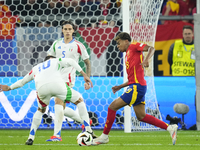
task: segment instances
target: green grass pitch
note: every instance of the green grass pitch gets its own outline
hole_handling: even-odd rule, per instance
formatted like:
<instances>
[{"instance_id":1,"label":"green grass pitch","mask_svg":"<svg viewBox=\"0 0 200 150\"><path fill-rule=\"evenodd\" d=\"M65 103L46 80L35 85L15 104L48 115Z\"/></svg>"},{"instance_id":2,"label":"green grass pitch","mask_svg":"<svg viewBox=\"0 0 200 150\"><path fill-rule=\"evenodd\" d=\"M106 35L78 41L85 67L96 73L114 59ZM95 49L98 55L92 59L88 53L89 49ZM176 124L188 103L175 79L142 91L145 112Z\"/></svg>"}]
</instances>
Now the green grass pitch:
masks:
<instances>
[{"instance_id":1,"label":"green grass pitch","mask_svg":"<svg viewBox=\"0 0 200 150\"><path fill-rule=\"evenodd\" d=\"M178 137L176 145L172 145L171 138L167 131L160 131L140 132L124 133L123 129L119 131L115 130L111 130L109 138L110 142L107 144L95 146L90 146L86 147L77 145L76 140L77 135L82 131L78 130L62 130L62 136L63 142L45 142L53 134L53 130L39 130L37 131L34 143L32 146L24 145L28 137L29 130L0 130L0 150L83 150L87 149L88 150L191 150L200 150L200 131L178 131ZM102 132L102 130L94 130L96 135L100 135Z\"/></svg>"}]
</instances>

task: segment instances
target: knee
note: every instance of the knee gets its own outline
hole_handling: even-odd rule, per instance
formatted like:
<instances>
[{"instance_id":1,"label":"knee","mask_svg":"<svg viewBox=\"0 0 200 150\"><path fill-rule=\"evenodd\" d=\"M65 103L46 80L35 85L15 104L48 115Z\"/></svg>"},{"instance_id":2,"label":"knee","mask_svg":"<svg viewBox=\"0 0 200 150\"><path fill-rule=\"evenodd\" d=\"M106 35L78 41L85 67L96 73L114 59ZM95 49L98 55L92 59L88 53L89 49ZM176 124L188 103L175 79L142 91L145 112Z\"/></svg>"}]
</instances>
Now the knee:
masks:
<instances>
[{"instance_id":1,"label":"knee","mask_svg":"<svg viewBox=\"0 0 200 150\"><path fill-rule=\"evenodd\" d=\"M46 107L43 107L42 109L38 107L38 111L41 111L39 112L44 113L46 111Z\"/></svg>"},{"instance_id":2,"label":"knee","mask_svg":"<svg viewBox=\"0 0 200 150\"><path fill-rule=\"evenodd\" d=\"M136 116L139 121L141 121L143 118L139 116Z\"/></svg>"},{"instance_id":3,"label":"knee","mask_svg":"<svg viewBox=\"0 0 200 150\"><path fill-rule=\"evenodd\" d=\"M56 104L63 105L64 105L64 102L58 98L55 98L55 106Z\"/></svg>"},{"instance_id":4,"label":"knee","mask_svg":"<svg viewBox=\"0 0 200 150\"><path fill-rule=\"evenodd\" d=\"M80 98L73 104L77 105L79 103L83 102L83 98Z\"/></svg>"},{"instance_id":5,"label":"knee","mask_svg":"<svg viewBox=\"0 0 200 150\"><path fill-rule=\"evenodd\" d=\"M114 111L117 111L118 110L114 104L112 103L111 103L108 108Z\"/></svg>"},{"instance_id":6,"label":"knee","mask_svg":"<svg viewBox=\"0 0 200 150\"><path fill-rule=\"evenodd\" d=\"M136 115L137 119L140 121L146 116L142 114L139 115Z\"/></svg>"}]
</instances>

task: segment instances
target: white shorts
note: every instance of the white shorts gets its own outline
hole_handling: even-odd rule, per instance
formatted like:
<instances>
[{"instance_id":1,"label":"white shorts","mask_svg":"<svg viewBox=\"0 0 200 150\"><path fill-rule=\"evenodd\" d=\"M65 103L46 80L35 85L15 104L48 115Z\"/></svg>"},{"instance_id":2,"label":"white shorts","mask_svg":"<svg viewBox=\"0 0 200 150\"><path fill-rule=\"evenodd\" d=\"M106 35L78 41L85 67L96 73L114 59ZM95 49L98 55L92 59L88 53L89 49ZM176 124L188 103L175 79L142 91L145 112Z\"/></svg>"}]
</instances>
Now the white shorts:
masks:
<instances>
[{"instance_id":1,"label":"white shorts","mask_svg":"<svg viewBox=\"0 0 200 150\"><path fill-rule=\"evenodd\" d=\"M36 86L37 91L37 95L38 107L42 109L48 105L49 105L50 100L52 97L56 97L60 99L64 102L68 101L69 102L75 103L79 98L81 98L83 99L82 95L77 91L76 91L68 86L66 83L62 82L50 82L52 83L48 83L42 86L41 86L38 90Z\"/></svg>"}]
</instances>

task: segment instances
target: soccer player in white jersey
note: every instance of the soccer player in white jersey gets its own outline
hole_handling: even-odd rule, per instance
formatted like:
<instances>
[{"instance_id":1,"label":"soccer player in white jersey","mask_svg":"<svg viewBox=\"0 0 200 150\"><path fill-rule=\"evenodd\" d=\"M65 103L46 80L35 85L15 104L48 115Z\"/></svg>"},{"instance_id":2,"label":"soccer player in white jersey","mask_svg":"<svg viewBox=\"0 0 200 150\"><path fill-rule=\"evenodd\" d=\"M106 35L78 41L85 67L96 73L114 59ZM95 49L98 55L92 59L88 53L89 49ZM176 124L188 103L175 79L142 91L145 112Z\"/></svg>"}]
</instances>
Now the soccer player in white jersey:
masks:
<instances>
[{"instance_id":1,"label":"soccer player in white jersey","mask_svg":"<svg viewBox=\"0 0 200 150\"><path fill-rule=\"evenodd\" d=\"M60 123L55 124L54 131L54 138L50 139L53 141L62 141L61 136L56 133L61 132L61 130L64 113L65 102L68 101L73 103L77 105L80 117L85 122L89 123L89 118L87 110L81 94L68 86L63 79L61 73L61 68L68 68L72 66L83 75L85 82L92 87L92 83L90 79L84 72L77 62L70 58L66 59L67 58L56 58L53 56L48 56L44 59L47 60L35 66L23 79L19 80L10 86L6 85L0 85L0 91L7 91L15 89L23 86L30 81L34 79L37 93L38 110L34 114L30 132L28 139L25 144L28 145L32 145L35 137L35 134L41 122L44 111L45 113L46 107L50 101L51 97L57 97L63 102L55 106L59 108L54 111L58 111L55 117L55 121ZM92 130L90 126L86 126L86 131L92 134Z\"/></svg>"},{"instance_id":2,"label":"soccer player in white jersey","mask_svg":"<svg viewBox=\"0 0 200 150\"><path fill-rule=\"evenodd\" d=\"M70 58L74 60L78 63L80 57L82 58L86 65L86 73L90 78L91 70L91 66L89 58L89 56L85 47L82 43L78 41L74 38L76 29L75 25L70 21L64 21L62 24L62 32L64 37L59 39L55 41L54 42L46 54L54 56L58 58ZM72 65L71 67L65 68L61 70L63 79L64 79L67 84L71 87L73 87L75 83L76 71ZM77 113L72 109L68 107L66 107L64 111L64 115L67 117L69 117L83 124L86 126L83 121ZM61 100L57 97L56 99L55 97L55 110L57 109L56 105L60 104ZM89 84L85 83L84 84L86 90L90 88ZM92 136L95 137L95 135Z\"/></svg>"}]
</instances>

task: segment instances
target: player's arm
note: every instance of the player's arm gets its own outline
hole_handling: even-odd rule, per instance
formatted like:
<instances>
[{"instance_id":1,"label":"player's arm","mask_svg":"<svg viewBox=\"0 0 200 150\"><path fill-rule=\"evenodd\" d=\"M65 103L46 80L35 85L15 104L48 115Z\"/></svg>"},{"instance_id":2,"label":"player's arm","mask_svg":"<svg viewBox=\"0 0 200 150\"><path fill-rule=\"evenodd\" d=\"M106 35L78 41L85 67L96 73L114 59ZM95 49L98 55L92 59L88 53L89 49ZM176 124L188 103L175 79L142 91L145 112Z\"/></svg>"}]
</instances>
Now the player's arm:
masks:
<instances>
[{"instance_id":1,"label":"player's arm","mask_svg":"<svg viewBox=\"0 0 200 150\"><path fill-rule=\"evenodd\" d=\"M154 47L146 45L143 49L144 52L148 52L145 58L141 64L143 67L149 67L149 62L150 58L154 55L155 49Z\"/></svg>"},{"instance_id":2,"label":"player's arm","mask_svg":"<svg viewBox=\"0 0 200 150\"><path fill-rule=\"evenodd\" d=\"M29 74L25 75L25 77L23 79L19 80L11 85L12 86L4 85L0 85L0 92L3 91L7 91L19 88L23 86L30 81L33 80L32 70Z\"/></svg>"},{"instance_id":3,"label":"player's arm","mask_svg":"<svg viewBox=\"0 0 200 150\"><path fill-rule=\"evenodd\" d=\"M86 66L86 73L89 78L91 75L91 65L88 53L84 45L82 44L78 45L80 46L81 52L81 58L83 59Z\"/></svg>"},{"instance_id":4,"label":"player's arm","mask_svg":"<svg viewBox=\"0 0 200 150\"><path fill-rule=\"evenodd\" d=\"M91 75L91 64L89 59L85 59L84 61L86 65L86 73L89 78ZM90 89L90 84L86 82L85 81L84 86L86 90Z\"/></svg>"},{"instance_id":5,"label":"player's arm","mask_svg":"<svg viewBox=\"0 0 200 150\"><path fill-rule=\"evenodd\" d=\"M128 87L128 81L118 86L116 86L112 87L112 90L114 94L122 88L126 87L127 85Z\"/></svg>"},{"instance_id":6,"label":"player's arm","mask_svg":"<svg viewBox=\"0 0 200 150\"><path fill-rule=\"evenodd\" d=\"M85 83L87 84L87 86L84 84L86 90L90 88L91 87L93 87L93 83L92 82L85 72L82 70L80 73L83 75Z\"/></svg>"},{"instance_id":7,"label":"player's arm","mask_svg":"<svg viewBox=\"0 0 200 150\"><path fill-rule=\"evenodd\" d=\"M89 59L90 58L84 60L84 61L86 65L86 73L89 78L91 75L91 64Z\"/></svg>"},{"instance_id":8,"label":"player's arm","mask_svg":"<svg viewBox=\"0 0 200 150\"><path fill-rule=\"evenodd\" d=\"M63 67L70 65L71 66L72 66L79 72L83 75L84 79L85 82L91 86L89 87L93 87L92 81L90 79L87 75L82 69L77 62L70 58L66 58L68 59L64 58L59 60L63 60L61 61L60 62Z\"/></svg>"}]
</instances>

